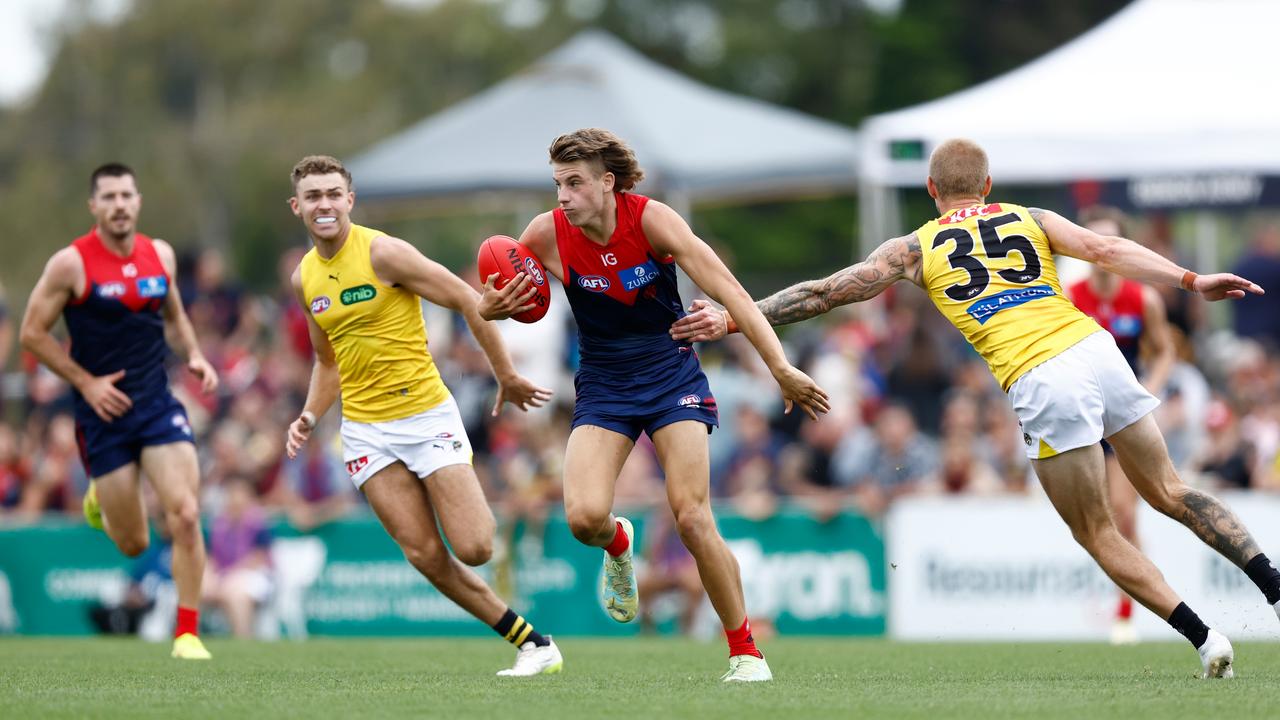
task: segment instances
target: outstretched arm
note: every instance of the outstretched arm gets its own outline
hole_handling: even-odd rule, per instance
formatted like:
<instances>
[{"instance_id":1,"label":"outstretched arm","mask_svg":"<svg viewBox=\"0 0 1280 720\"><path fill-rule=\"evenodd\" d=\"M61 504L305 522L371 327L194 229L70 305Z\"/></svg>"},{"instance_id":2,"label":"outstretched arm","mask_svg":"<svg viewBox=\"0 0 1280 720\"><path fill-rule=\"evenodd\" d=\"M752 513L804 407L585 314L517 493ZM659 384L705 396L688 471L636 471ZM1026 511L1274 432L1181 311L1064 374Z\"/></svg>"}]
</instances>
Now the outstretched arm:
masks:
<instances>
[{"instance_id":1,"label":"outstretched arm","mask_svg":"<svg viewBox=\"0 0 1280 720\"><path fill-rule=\"evenodd\" d=\"M882 244L863 261L843 269L825 278L802 282L782 290L756 303L764 318L774 326L802 321L825 313L839 306L871 299L895 282L905 278L917 284L921 282L921 251L918 238L913 234L891 239ZM722 313L698 307L697 311L676 322L672 328L672 337L694 341L714 340L738 329L731 319Z\"/></svg>"},{"instance_id":2,"label":"outstretched arm","mask_svg":"<svg viewBox=\"0 0 1280 720\"><path fill-rule=\"evenodd\" d=\"M865 260L822 279L802 282L771 295L758 303L762 312L773 326L802 321L830 311L836 307L874 298L899 279L907 278L918 283L920 278L921 252L918 239L914 233L908 236L894 238L882 244Z\"/></svg>"},{"instance_id":3,"label":"outstretched arm","mask_svg":"<svg viewBox=\"0 0 1280 720\"><path fill-rule=\"evenodd\" d=\"M1250 281L1230 273L1199 275L1130 240L1116 236L1104 236L1082 227L1053 212L1031 207L1030 213L1047 236L1053 252L1091 262L1108 271L1134 280L1167 285L1198 293L1211 301L1242 298L1247 293L1264 294L1263 289Z\"/></svg>"},{"instance_id":4,"label":"outstretched arm","mask_svg":"<svg viewBox=\"0 0 1280 720\"><path fill-rule=\"evenodd\" d=\"M518 374L495 324L482 318L478 311L479 293L445 267L427 258L405 241L382 235L374 240L371 249L371 261L376 274L389 284L399 285L434 304L462 313L477 342L486 355L499 385L499 390L492 414L497 415L503 402L511 402L523 411L529 407L541 407L551 396L551 391L536 385Z\"/></svg>"}]
</instances>

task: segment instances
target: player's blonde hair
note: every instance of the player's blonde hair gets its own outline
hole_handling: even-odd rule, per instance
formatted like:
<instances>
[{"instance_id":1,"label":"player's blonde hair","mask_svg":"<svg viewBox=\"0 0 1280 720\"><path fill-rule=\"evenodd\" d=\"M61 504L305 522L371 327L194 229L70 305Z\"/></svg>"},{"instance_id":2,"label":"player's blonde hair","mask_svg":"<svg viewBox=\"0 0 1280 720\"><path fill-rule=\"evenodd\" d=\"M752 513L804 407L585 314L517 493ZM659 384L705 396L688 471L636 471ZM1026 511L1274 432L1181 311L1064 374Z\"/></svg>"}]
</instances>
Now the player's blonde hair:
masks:
<instances>
[{"instance_id":1,"label":"player's blonde hair","mask_svg":"<svg viewBox=\"0 0 1280 720\"><path fill-rule=\"evenodd\" d=\"M929 175L937 189L940 198L953 198L973 196L982 196L989 173L988 160L985 151L975 142L965 139L956 138L945 141L934 150L929 161Z\"/></svg>"},{"instance_id":2,"label":"player's blonde hair","mask_svg":"<svg viewBox=\"0 0 1280 720\"><path fill-rule=\"evenodd\" d=\"M303 178L312 175L325 175L333 173L340 174L346 182L348 190L354 190L352 177L350 173L341 162L332 156L322 155L311 155L303 158L295 164L291 172L291 180L294 191L296 192L298 184Z\"/></svg>"},{"instance_id":3,"label":"player's blonde hair","mask_svg":"<svg viewBox=\"0 0 1280 720\"><path fill-rule=\"evenodd\" d=\"M622 140L610 131L598 128L585 128L560 136L554 140L549 149L550 160L554 163L569 163L581 160L600 166L615 175L615 189L626 192L632 189L645 178L633 150Z\"/></svg>"}]
</instances>

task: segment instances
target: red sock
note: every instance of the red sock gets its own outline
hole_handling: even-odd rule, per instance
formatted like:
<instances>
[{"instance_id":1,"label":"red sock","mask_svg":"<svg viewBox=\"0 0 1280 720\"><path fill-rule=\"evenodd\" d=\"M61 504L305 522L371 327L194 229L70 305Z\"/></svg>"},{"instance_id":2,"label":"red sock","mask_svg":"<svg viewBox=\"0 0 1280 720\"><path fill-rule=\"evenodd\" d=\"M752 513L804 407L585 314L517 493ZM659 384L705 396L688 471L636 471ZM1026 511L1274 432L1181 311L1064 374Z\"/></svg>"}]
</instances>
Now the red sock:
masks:
<instances>
[{"instance_id":1,"label":"red sock","mask_svg":"<svg viewBox=\"0 0 1280 720\"><path fill-rule=\"evenodd\" d=\"M624 553L629 547L629 539L624 531L620 522L615 520L615 535L612 541L605 548L606 552L612 556L617 557Z\"/></svg>"},{"instance_id":2,"label":"red sock","mask_svg":"<svg viewBox=\"0 0 1280 720\"><path fill-rule=\"evenodd\" d=\"M1133 601L1128 595L1122 595L1119 602L1116 613L1119 620L1131 620L1133 609Z\"/></svg>"},{"instance_id":3,"label":"red sock","mask_svg":"<svg viewBox=\"0 0 1280 720\"><path fill-rule=\"evenodd\" d=\"M198 635L198 618L199 612L197 608L190 608L179 606L177 609L177 618L174 636L176 638L184 634L189 634Z\"/></svg>"},{"instance_id":4,"label":"red sock","mask_svg":"<svg viewBox=\"0 0 1280 720\"><path fill-rule=\"evenodd\" d=\"M763 659L763 654L757 649L750 628L749 619L744 619L743 625L735 630L725 629L726 636L728 643L730 656L743 655L752 655Z\"/></svg>"}]
</instances>

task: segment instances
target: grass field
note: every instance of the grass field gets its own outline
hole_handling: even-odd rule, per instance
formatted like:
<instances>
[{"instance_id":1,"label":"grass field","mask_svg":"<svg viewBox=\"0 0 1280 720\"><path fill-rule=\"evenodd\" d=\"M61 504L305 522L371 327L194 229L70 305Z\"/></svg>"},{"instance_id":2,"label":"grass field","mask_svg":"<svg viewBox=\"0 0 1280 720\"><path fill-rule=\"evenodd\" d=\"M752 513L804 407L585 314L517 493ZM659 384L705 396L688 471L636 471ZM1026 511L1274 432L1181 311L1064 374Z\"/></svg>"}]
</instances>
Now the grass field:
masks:
<instances>
[{"instance_id":1,"label":"grass field","mask_svg":"<svg viewBox=\"0 0 1280 720\"><path fill-rule=\"evenodd\" d=\"M322 718L338 717L547 718L717 718L791 720L826 717L953 718L1203 718L1274 718L1280 716L1280 644L1237 644L1237 678L1232 681L1198 681L1198 659L1186 643L1115 648L1090 644L904 644L875 640L781 638L765 646L777 680L769 684L726 687L717 681L726 664L722 645L669 639L607 640L564 638L565 673L520 681L493 677L514 655L499 640L315 640L304 643L263 644L213 640L207 644L216 657L211 663L180 663L167 658L168 647L131 640L0 638L0 717L9 718Z\"/></svg>"}]
</instances>

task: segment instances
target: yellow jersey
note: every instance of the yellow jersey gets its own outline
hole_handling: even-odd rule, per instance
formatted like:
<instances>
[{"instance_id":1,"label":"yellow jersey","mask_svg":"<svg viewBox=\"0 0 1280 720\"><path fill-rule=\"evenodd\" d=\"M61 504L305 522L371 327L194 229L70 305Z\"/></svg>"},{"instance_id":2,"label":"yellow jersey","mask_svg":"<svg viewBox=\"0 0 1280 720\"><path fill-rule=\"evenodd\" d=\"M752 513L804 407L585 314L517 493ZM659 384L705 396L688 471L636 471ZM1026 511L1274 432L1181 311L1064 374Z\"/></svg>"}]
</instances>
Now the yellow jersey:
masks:
<instances>
[{"instance_id":1,"label":"yellow jersey","mask_svg":"<svg viewBox=\"0 0 1280 720\"><path fill-rule=\"evenodd\" d=\"M385 233L353 224L343 245L332 258L322 258L314 247L301 259L300 270L303 293L310 313L332 344L341 378L342 411L345 418L359 422L381 422L413 416L439 405L450 397L427 348L427 335L419 297L403 288L386 286L376 277L371 260L371 241Z\"/></svg>"},{"instance_id":2,"label":"yellow jersey","mask_svg":"<svg viewBox=\"0 0 1280 720\"><path fill-rule=\"evenodd\" d=\"M1102 328L1095 321L1077 309L1063 294L1047 237L1026 208L1006 203L989 203L958 209L920 227L916 232L922 252L922 282L933 303L946 318L956 326L987 363L1002 388L1006 391L1021 375Z\"/></svg>"}]
</instances>

